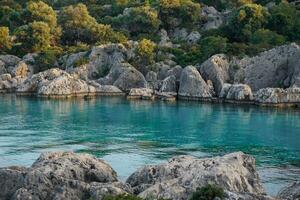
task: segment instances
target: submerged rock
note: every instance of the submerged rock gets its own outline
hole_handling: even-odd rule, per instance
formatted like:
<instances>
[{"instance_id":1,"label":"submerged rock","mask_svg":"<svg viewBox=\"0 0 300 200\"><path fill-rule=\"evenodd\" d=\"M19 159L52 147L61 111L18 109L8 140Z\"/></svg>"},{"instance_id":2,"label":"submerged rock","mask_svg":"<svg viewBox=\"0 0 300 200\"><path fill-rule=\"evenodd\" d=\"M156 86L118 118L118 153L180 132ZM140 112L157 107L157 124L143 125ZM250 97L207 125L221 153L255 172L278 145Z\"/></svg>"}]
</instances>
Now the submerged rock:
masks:
<instances>
[{"instance_id":1,"label":"submerged rock","mask_svg":"<svg viewBox=\"0 0 300 200\"><path fill-rule=\"evenodd\" d=\"M203 79L200 74L195 67L191 66L187 66L189 67L184 68L181 75L180 82L179 91L178 93L179 97L190 98L207 98L212 97L211 91L209 86L207 84Z\"/></svg>"},{"instance_id":2,"label":"submerged rock","mask_svg":"<svg viewBox=\"0 0 300 200\"><path fill-rule=\"evenodd\" d=\"M60 199L87 199L91 198L100 200L109 195L115 195L127 193L131 193L130 187L117 181L117 174L108 164L101 160L86 154L79 154L58 152L56 153L44 153L36 160L30 168L19 168L13 167L0 169L0 185L2 190L0 194L0 199L24 200L25 199L41 199L45 200Z\"/></svg>"},{"instance_id":3,"label":"submerged rock","mask_svg":"<svg viewBox=\"0 0 300 200\"><path fill-rule=\"evenodd\" d=\"M278 194L277 196L279 199L286 200L299 200L300 198L300 181L296 182L295 182L282 189Z\"/></svg>"},{"instance_id":4,"label":"submerged rock","mask_svg":"<svg viewBox=\"0 0 300 200\"><path fill-rule=\"evenodd\" d=\"M266 195L260 181L259 176L256 171L254 157L238 152L219 157L204 159L199 159L189 156L181 156L172 158L168 163L157 165L146 166L138 170L129 177L126 182L130 184L134 191L134 193L143 198L151 198L158 199L160 198L177 200L182 199L188 199L189 195L199 187L205 186L208 184L214 184L223 188L224 190L240 196L244 195L248 193L253 196L258 195Z\"/></svg>"}]
</instances>

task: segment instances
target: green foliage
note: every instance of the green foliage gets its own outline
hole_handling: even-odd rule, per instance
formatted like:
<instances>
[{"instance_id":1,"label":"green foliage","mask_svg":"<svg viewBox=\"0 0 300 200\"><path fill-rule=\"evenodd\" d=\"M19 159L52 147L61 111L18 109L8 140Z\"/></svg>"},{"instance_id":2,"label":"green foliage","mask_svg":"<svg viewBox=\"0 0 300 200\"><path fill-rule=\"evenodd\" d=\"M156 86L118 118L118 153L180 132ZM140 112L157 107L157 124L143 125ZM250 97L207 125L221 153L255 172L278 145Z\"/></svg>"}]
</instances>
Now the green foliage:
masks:
<instances>
[{"instance_id":1,"label":"green foliage","mask_svg":"<svg viewBox=\"0 0 300 200\"><path fill-rule=\"evenodd\" d=\"M106 200L141 200L143 199L136 196L130 195L119 195L117 196L107 196L103 199Z\"/></svg>"},{"instance_id":2,"label":"green foliage","mask_svg":"<svg viewBox=\"0 0 300 200\"><path fill-rule=\"evenodd\" d=\"M258 29L251 37L251 43L254 44L261 45L267 47L271 47L284 44L285 43L285 39L284 36L278 34L267 29Z\"/></svg>"},{"instance_id":3,"label":"green foliage","mask_svg":"<svg viewBox=\"0 0 300 200\"><path fill-rule=\"evenodd\" d=\"M235 11L231 17L228 25L227 28L229 32L229 36L234 40L239 41L248 41L252 34L253 33L257 30L264 27L264 26L267 22L269 14L267 10L263 7L261 5L255 4L247 4L237 9L239 10Z\"/></svg>"},{"instance_id":4,"label":"green foliage","mask_svg":"<svg viewBox=\"0 0 300 200\"><path fill-rule=\"evenodd\" d=\"M57 63L56 63L59 57L62 55L63 51L61 48L55 47L57 48L49 48L39 53L37 57L35 59L35 63L38 68L38 72L42 71L55 67L57 67Z\"/></svg>"},{"instance_id":5,"label":"green foliage","mask_svg":"<svg viewBox=\"0 0 300 200\"><path fill-rule=\"evenodd\" d=\"M42 51L50 47L52 37L49 25L43 22L34 22L20 27L16 30L16 40L18 44L15 48L21 48L19 49L25 53L29 53Z\"/></svg>"},{"instance_id":6,"label":"green foliage","mask_svg":"<svg viewBox=\"0 0 300 200\"><path fill-rule=\"evenodd\" d=\"M154 55L156 46L156 44L150 40L146 39L142 39L139 43L137 48L136 51L140 58L140 62L143 64L149 64L153 63L154 59Z\"/></svg>"},{"instance_id":7,"label":"green foliage","mask_svg":"<svg viewBox=\"0 0 300 200\"><path fill-rule=\"evenodd\" d=\"M275 31L280 34L287 36L290 40L300 40L300 15L294 6L285 2L283 2L278 5L272 8L270 12L271 14L269 21L268 26L270 29Z\"/></svg>"},{"instance_id":8,"label":"green foliage","mask_svg":"<svg viewBox=\"0 0 300 200\"><path fill-rule=\"evenodd\" d=\"M218 36L210 36L201 40L200 43L201 50L202 60L205 60L215 54L221 53L225 53L227 50L227 38L225 38Z\"/></svg>"},{"instance_id":9,"label":"green foliage","mask_svg":"<svg viewBox=\"0 0 300 200\"><path fill-rule=\"evenodd\" d=\"M189 199L192 200L213 200L217 197L224 199L225 194L223 189L217 186L208 184L208 185L197 189L191 196Z\"/></svg>"},{"instance_id":10,"label":"green foliage","mask_svg":"<svg viewBox=\"0 0 300 200\"><path fill-rule=\"evenodd\" d=\"M85 56L80 58L74 62L74 67L78 67L86 64L89 62L89 58Z\"/></svg>"},{"instance_id":11,"label":"green foliage","mask_svg":"<svg viewBox=\"0 0 300 200\"><path fill-rule=\"evenodd\" d=\"M0 53L4 53L10 50L12 46L12 43L11 38L9 34L9 30L8 27L0 27Z\"/></svg>"}]
</instances>

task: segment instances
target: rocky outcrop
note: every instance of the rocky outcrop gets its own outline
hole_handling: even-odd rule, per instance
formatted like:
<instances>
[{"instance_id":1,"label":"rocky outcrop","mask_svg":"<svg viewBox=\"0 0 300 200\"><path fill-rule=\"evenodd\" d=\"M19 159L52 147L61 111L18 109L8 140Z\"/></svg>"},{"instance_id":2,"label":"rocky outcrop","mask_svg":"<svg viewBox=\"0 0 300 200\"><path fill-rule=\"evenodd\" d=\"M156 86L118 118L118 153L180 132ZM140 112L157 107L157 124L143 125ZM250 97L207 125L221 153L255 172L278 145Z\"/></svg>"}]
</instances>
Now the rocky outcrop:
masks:
<instances>
[{"instance_id":1,"label":"rocky outcrop","mask_svg":"<svg viewBox=\"0 0 300 200\"><path fill-rule=\"evenodd\" d=\"M278 88L265 88L261 89L255 93L255 101L262 104L284 104L284 103L288 104L292 104L294 103L299 104L300 102L300 88L290 88L286 89Z\"/></svg>"},{"instance_id":2,"label":"rocky outcrop","mask_svg":"<svg viewBox=\"0 0 300 200\"><path fill-rule=\"evenodd\" d=\"M221 91L224 84L230 81L229 70L230 62L226 55L222 54L218 54L213 56L203 63L199 68L201 75L205 80L211 80L215 89L216 94L219 95Z\"/></svg>"},{"instance_id":3,"label":"rocky outcrop","mask_svg":"<svg viewBox=\"0 0 300 200\"><path fill-rule=\"evenodd\" d=\"M178 65L170 69L166 72L166 77L170 76L174 76L176 77L176 81L179 81L181 76L182 70L183 70L181 66Z\"/></svg>"},{"instance_id":4,"label":"rocky outcrop","mask_svg":"<svg viewBox=\"0 0 300 200\"><path fill-rule=\"evenodd\" d=\"M131 89L129 93L127 98L132 99L141 99L152 100L154 97L154 91L152 89L146 88L134 88L132 89Z\"/></svg>"},{"instance_id":5,"label":"rocky outcrop","mask_svg":"<svg viewBox=\"0 0 300 200\"><path fill-rule=\"evenodd\" d=\"M165 29L161 29L163 30L160 30L159 34L160 38L160 41L158 45L161 47L171 47L173 46L172 41L171 43L169 36L168 38L168 34L166 30Z\"/></svg>"},{"instance_id":6,"label":"rocky outcrop","mask_svg":"<svg viewBox=\"0 0 300 200\"><path fill-rule=\"evenodd\" d=\"M159 91L159 92L166 93L175 94L175 95L177 94L177 90L176 77L174 75L170 75L172 76L169 76L162 81L162 85Z\"/></svg>"},{"instance_id":7,"label":"rocky outcrop","mask_svg":"<svg viewBox=\"0 0 300 200\"><path fill-rule=\"evenodd\" d=\"M191 66L187 66L189 67L184 68L182 72L180 80L180 84L178 94L180 98L189 98L193 99L194 98L208 98L212 97L212 96L210 88L207 84L203 79L200 74L195 67Z\"/></svg>"},{"instance_id":8,"label":"rocky outcrop","mask_svg":"<svg viewBox=\"0 0 300 200\"><path fill-rule=\"evenodd\" d=\"M286 200L296 200L300 199L300 182L298 181L299 182L295 182L290 185L289 185L281 190L278 194L277 196L279 199Z\"/></svg>"},{"instance_id":9,"label":"rocky outcrop","mask_svg":"<svg viewBox=\"0 0 300 200\"><path fill-rule=\"evenodd\" d=\"M225 21L225 18L223 14L217 11L214 7L210 6L207 6L203 7L201 12L202 18L206 19L205 20L205 24L204 22L202 29L205 30L216 29L220 27Z\"/></svg>"},{"instance_id":10,"label":"rocky outcrop","mask_svg":"<svg viewBox=\"0 0 300 200\"><path fill-rule=\"evenodd\" d=\"M15 90L19 93L26 93L35 94L39 96L52 97L65 97L85 95L95 95L100 94L105 95L109 94L114 95L121 95L123 94L121 90L114 86L103 86L98 83L94 81L86 81L79 79L76 75L75 77L64 71L56 68L52 68L54 69L47 70L43 72L38 73L27 79Z\"/></svg>"},{"instance_id":11,"label":"rocky outcrop","mask_svg":"<svg viewBox=\"0 0 300 200\"><path fill-rule=\"evenodd\" d=\"M286 88L296 86L299 84L300 70L299 59L300 61L300 47L296 44L292 44L288 45L285 45L271 49L262 53L257 56L249 58L245 58L233 64L238 66L239 70L236 75L235 82L241 82L246 84L250 86L254 92L259 90L259 89L271 87L272 88Z\"/></svg>"},{"instance_id":12,"label":"rocky outcrop","mask_svg":"<svg viewBox=\"0 0 300 200\"><path fill-rule=\"evenodd\" d=\"M119 65L123 62L127 61L129 59L130 55L124 45L120 44L111 44L107 45L103 45L94 47L89 55L89 62L88 66L89 70L89 77L92 78L97 78L105 76L110 70L112 68Z\"/></svg>"},{"instance_id":13,"label":"rocky outcrop","mask_svg":"<svg viewBox=\"0 0 300 200\"><path fill-rule=\"evenodd\" d=\"M220 94L220 98L224 98L229 100L244 101L249 101L253 100L253 96L251 88L247 85L243 84L232 84L234 85L228 84L224 84Z\"/></svg>"},{"instance_id":14,"label":"rocky outcrop","mask_svg":"<svg viewBox=\"0 0 300 200\"><path fill-rule=\"evenodd\" d=\"M12 92L16 90L25 80L25 78L19 77L12 77L11 74L3 74L1 75L0 76L0 91L8 92Z\"/></svg>"},{"instance_id":15,"label":"rocky outcrop","mask_svg":"<svg viewBox=\"0 0 300 200\"><path fill-rule=\"evenodd\" d=\"M0 199L24 200L25 199L41 199L45 200L60 199L102 199L108 195L115 195L127 193L132 193L130 187L122 183L118 182L116 172L105 162L89 155L85 154L80 154L57 152L59 153L44 153L36 160L30 168L13 167L3 168L0 169L0 184L1 188Z\"/></svg>"},{"instance_id":16,"label":"rocky outcrop","mask_svg":"<svg viewBox=\"0 0 300 200\"><path fill-rule=\"evenodd\" d=\"M127 68L118 78L114 83L113 85L119 88L123 91L128 92L133 88L147 88L147 82L145 78L142 73L135 69L136 68L130 67L132 68Z\"/></svg>"},{"instance_id":17,"label":"rocky outcrop","mask_svg":"<svg viewBox=\"0 0 300 200\"><path fill-rule=\"evenodd\" d=\"M160 198L177 200L182 199L188 199L189 195L199 187L202 187L208 184L215 184L223 188L228 193L226 194L232 193L238 196L239 194L244 195L248 193L254 195L263 195L265 194L258 175L255 168L255 162L254 157L238 152L219 157L204 159L198 159L188 156L181 156L172 158L168 163L143 167L135 172L125 181L130 184L134 191L134 193L143 198L149 198L160 199Z\"/></svg>"}]
</instances>

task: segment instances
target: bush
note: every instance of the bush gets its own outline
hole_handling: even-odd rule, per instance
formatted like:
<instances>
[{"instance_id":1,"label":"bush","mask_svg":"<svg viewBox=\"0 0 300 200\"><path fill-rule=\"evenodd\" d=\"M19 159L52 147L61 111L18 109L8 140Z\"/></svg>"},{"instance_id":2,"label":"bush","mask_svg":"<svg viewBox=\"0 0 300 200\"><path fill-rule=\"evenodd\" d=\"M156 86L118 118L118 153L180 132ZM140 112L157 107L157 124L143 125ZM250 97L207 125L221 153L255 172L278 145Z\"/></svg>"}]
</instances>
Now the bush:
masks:
<instances>
[{"instance_id":1,"label":"bush","mask_svg":"<svg viewBox=\"0 0 300 200\"><path fill-rule=\"evenodd\" d=\"M267 48L269 47L269 48L277 45L281 45L285 43L285 39L284 36L278 34L267 29L258 29L251 37L251 43L263 46Z\"/></svg>"},{"instance_id":2,"label":"bush","mask_svg":"<svg viewBox=\"0 0 300 200\"><path fill-rule=\"evenodd\" d=\"M224 195L224 190L220 187L213 185L208 184L208 185L197 189L191 196L189 199L192 200L213 200L217 197L223 199L225 194Z\"/></svg>"},{"instance_id":3,"label":"bush","mask_svg":"<svg viewBox=\"0 0 300 200\"><path fill-rule=\"evenodd\" d=\"M9 30L8 27L0 27L0 52L2 53L6 52L10 50L12 46L12 43L11 38L9 34Z\"/></svg>"},{"instance_id":4,"label":"bush","mask_svg":"<svg viewBox=\"0 0 300 200\"><path fill-rule=\"evenodd\" d=\"M125 195L111 196L107 196L103 199L106 200L141 200L143 199L136 196L131 195L127 195L123 194Z\"/></svg>"},{"instance_id":5,"label":"bush","mask_svg":"<svg viewBox=\"0 0 300 200\"><path fill-rule=\"evenodd\" d=\"M39 53L37 57L35 59L35 64L38 68L38 71L36 72L40 72L51 68L58 67L56 61L57 63L58 58L62 55L63 51L61 48L55 47L57 48L49 48Z\"/></svg>"},{"instance_id":6,"label":"bush","mask_svg":"<svg viewBox=\"0 0 300 200\"><path fill-rule=\"evenodd\" d=\"M213 55L216 54L222 53L226 53L227 49L227 38L225 38L218 36L210 36L205 38L200 41L201 52L202 60L203 61L207 59Z\"/></svg>"},{"instance_id":7,"label":"bush","mask_svg":"<svg viewBox=\"0 0 300 200\"><path fill-rule=\"evenodd\" d=\"M89 58L85 56L86 57L82 57L75 61L74 63L74 67L79 67L88 63L89 62Z\"/></svg>"},{"instance_id":8,"label":"bush","mask_svg":"<svg viewBox=\"0 0 300 200\"><path fill-rule=\"evenodd\" d=\"M154 53L156 46L156 44L150 40L146 39L142 39L139 43L137 49L137 53L140 57L143 63L148 64L152 62L153 62L154 57Z\"/></svg>"}]
</instances>

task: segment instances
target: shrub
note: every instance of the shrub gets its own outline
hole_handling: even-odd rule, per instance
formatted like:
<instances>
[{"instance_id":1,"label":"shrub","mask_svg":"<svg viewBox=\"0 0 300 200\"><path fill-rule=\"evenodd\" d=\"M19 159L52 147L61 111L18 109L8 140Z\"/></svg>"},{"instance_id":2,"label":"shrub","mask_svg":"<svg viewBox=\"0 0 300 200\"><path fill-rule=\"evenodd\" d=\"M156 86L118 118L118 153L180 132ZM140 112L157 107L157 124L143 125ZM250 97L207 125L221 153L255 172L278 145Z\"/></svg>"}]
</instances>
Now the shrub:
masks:
<instances>
[{"instance_id":1,"label":"shrub","mask_svg":"<svg viewBox=\"0 0 300 200\"><path fill-rule=\"evenodd\" d=\"M12 43L11 38L9 34L9 30L8 27L0 27L0 52L4 53L5 52L9 51L11 49L12 45Z\"/></svg>"},{"instance_id":2,"label":"shrub","mask_svg":"<svg viewBox=\"0 0 300 200\"><path fill-rule=\"evenodd\" d=\"M267 29L258 29L251 37L251 43L261 45L265 47L272 47L277 45L281 45L286 42L284 36L278 34Z\"/></svg>"},{"instance_id":3,"label":"shrub","mask_svg":"<svg viewBox=\"0 0 300 200\"><path fill-rule=\"evenodd\" d=\"M125 195L110 196L107 196L103 199L106 200L141 200L143 199L136 196L131 195L127 195L123 194Z\"/></svg>"},{"instance_id":4,"label":"shrub","mask_svg":"<svg viewBox=\"0 0 300 200\"><path fill-rule=\"evenodd\" d=\"M49 48L39 53L37 57L35 59L35 64L38 68L38 72L42 71L55 67L57 67L57 63L56 63L59 57L62 55L63 51L61 48L56 47L54 48Z\"/></svg>"},{"instance_id":5,"label":"shrub","mask_svg":"<svg viewBox=\"0 0 300 200\"><path fill-rule=\"evenodd\" d=\"M139 43L137 49L137 54L147 63L152 62L152 61L154 57L154 53L156 46L156 44L150 40L146 39L142 39Z\"/></svg>"},{"instance_id":6,"label":"shrub","mask_svg":"<svg viewBox=\"0 0 300 200\"><path fill-rule=\"evenodd\" d=\"M75 61L74 63L74 67L78 67L86 64L89 62L89 58L85 56L86 57L82 57Z\"/></svg>"},{"instance_id":7,"label":"shrub","mask_svg":"<svg viewBox=\"0 0 300 200\"><path fill-rule=\"evenodd\" d=\"M210 36L205 38L200 41L201 52L202 60L203 61L215 54L222 53L226 53L227 49L227 38L225 38L218 36Z\"/></svg>"},{"instance_id":8,"label":"shrub","mask_svg":"<svg viewBox=\"0 0 300 200\"><path fill-rule=\"evenodd\" d=\"M217 186L208 184L209 185L199 188L191 195L190 200L213 200L217 197L221 198L222 200L224 197L224 190L221 188Z\"/></svg>"}]
</instances>

